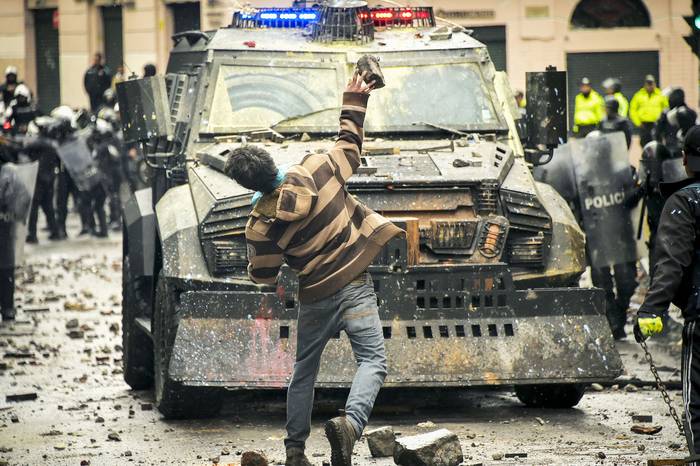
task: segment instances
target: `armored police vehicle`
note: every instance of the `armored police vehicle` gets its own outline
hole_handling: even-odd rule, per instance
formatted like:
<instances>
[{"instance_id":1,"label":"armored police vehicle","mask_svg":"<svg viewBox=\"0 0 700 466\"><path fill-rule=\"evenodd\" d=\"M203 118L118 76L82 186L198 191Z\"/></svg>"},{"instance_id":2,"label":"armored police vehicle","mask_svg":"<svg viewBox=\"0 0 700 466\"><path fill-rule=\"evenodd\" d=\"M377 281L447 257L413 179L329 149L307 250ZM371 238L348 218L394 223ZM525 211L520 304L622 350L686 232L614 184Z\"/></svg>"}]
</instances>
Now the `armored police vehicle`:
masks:
<instances>
[{"instance_id":1,"label":"armored police vehicle","mask_svg":"<svg viewBox=\"0 0 700 466\"><path fill-rule=\"evenodd\" d=\"M553 150L552 135L565 138L562 106L533 120L531 141L525 151L516 130L517 111L505 74L496 72L485 46L459 27L437 26L431 8L369 8L362 2L353 1L304 9L263 9L235 12L231 26L211 32L192 31L176 35L166 76L124 82L118 89L125 139L140 143L152 171L150 189L136 192L125 207L123 294L124 377L133 389L155 385L157 406L166 417L204 416L217 411L224 389L282 389L288 383L295 357L298 304L296 276L284 267L277 287L254 285L248 278L244 231L253 195L222 173L229 152L242 144L261 145L282 165L297 163L307 154L330 149L337 131L342 92L361 55L378 56L387 86L372 93L368 107L361 167L346 188L372 209L391 219L407 231L406 237L393 239L370 266L382 319L389 366L386 387L514 386L517 396L527 405L569 407L580 401L585 384L616 377L622 369L605 316L601 290L578 288L578 279L585 267L584 237L564 200L549 186L535 182L529 169ZM347 387L356 368L347 337L339 334L327 346L318 378L318 387ZM528 96L548 112L565 100L563 72L549 71L531 76ZM559 128L546 127L559 120Z\"/></svg>"}]
</instances>

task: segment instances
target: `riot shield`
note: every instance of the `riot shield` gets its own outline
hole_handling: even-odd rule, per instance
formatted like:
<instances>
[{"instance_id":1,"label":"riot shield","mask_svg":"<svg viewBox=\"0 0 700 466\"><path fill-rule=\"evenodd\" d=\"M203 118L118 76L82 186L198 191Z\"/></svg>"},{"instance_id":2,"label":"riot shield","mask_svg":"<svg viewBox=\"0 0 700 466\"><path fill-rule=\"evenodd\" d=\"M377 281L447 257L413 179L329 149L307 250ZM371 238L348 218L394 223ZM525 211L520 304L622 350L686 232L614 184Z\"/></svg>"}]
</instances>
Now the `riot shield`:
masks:
<instances>
[{"instance_id":1,"label":"riot shield","mask_svg":"<svg viewBox=\"0 0 700 466\"><path fill-rule=\"evenodd\" d=\"M683 158L678 157L667 159L662 161L661 167L663 182L667 183L671 183L675 182L680 181L688 177L683 164Z\"/></svg>"},{"instance_id":2,"label":"riot shield","mask_svg":"<svg viewBox=\"0 0 700 466\"><path fill-rule=\"evenodd\" d=\"M74 182L80 191L88 191L99 183L99 174L98 169L92 157L86 140L84 136L75 136L69 138L58 146L57 151L60 158Z\"/></svg>"},{"instance_id":3,"label":"riot shield","mask_svg":"<svg viewBox=\"0 0 700 466\"><path fill-rule=\"evenodd\" d=\"M18 220L16 226L16 236L17 240L15 243L15 264L18 265L22 264L24 257L24 251L25 239L27 235L27 227L26 220L28 215L35 190L39 162L33 162L26 164L17 165L17 172L18 176L28 193L30 198L29 205L23 218Z\"/></svg>"},{"instance_id":4,"label":"riot shield","mask_svg":"<svg viewBox=\"0 0 700 466\"><path fill-rule=\"evenodd\" d=\"M586 234L588 256L592 267L601 267L636 261L637 257L633 225L629 211L623 204L626 194L633 184L625 137L622 131L571 141L571 152L579 197L582 226Z\"/></svg>"},{"instance_id":5,"label":"riot shield","mask_svg":"<svg viewBox=\"0 0 700 466\"><path fill-rule=\"evenodd\" d=\"M558 146L554 151L552 159L549 163L533 168L533 175L536 180L551 185L570 205L578 198L570 143L566 143Z\"/></svg>"}]
</instances>

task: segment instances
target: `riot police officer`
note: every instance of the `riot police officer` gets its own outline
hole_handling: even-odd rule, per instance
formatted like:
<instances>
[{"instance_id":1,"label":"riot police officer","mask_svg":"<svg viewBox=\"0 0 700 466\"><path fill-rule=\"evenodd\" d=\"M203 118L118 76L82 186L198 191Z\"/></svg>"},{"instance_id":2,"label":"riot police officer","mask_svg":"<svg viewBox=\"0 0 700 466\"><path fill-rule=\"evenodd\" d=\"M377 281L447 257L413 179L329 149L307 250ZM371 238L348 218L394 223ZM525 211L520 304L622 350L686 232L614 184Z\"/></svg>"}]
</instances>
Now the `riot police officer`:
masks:
<instances>
[{"instance_id":1,"label":"riot police officer","mask_svg":"<svg viewBox=\"0 0 700 466\"><path fill-rule=\"evenodd\" d=\"M89 222L89 214L85 194L80 192L75 182L66 168L65 163L61 162L57 178L56 209L57 224L60 238L67 238L66 223L68 211L68 201L71 194L79 212L81 221L81 228L80 235L89 234L91 230ZM57 121L50 131L51 138L58 144L60 144L69 138L75 131L74 124L75 114L72 109L66 106L61 106L51 111L51 116Z\"/></svg>"},{"instance_id":2,"label":"riot police officer","mask_svg":"<svg viewBox=\"0 0 700 466\"><path fill-rule=\"evenodd\" d=\"M683 161L689 178L680 182L662 185L660 191L668 196L661 215L656 240L656 260L649 290L639 310L635 326L635 337L638 341L660 333L663 329L663 316L667 314L669 306L672 302L682 309L684 321L682 344L682 382L686 426L685 430L691 457L700 453L700 326L696 325L700 316L700 126L694 126L687 132L683 145Z\"/></svg>"},{"instance_id":3,"label":"riot police officer","mask_svg":"<svg viewBox=\"0 0 700 466\"><path fill-rule=\"evenodd\" d=\"M37 228L38 211L40 206L44 213L50 233L49 239L54 240L60 239L54 208L54 184L59 164L59 159L56 149L48 137L49 129L54 122L52 118L44 116L37 118L35 122L30 123L28 133L32 136L31 140L27 140L23 150L31 160L39 163L37 180L29 217L27 243L38 243Z\"/></svg>"},{"instance_id":4,"label":"riot police officer","mask_svg":"<svg viewBox=\"0 0 700 466\"><path fill-rule=\"evenodd\" d=\"M619 112L620 103L618 99L611 95L605 97L606 118L599 123L599 128L602 133L610 133L619 131L624 133L626 140L627 148L629 149L631 143L632 133L632 123L626 118L621 116Z\"/></svg>"},{"instance_id":5,"label":"riot police officer","mask_svg":"<svg viewBox=\"0 0 700 466\"><path fill-rule=\"evenodd\" d=\"M31 201L31 196L17 174L17 167L0 153L0 312L3 321L8 320L14 320L15 316L14 300L15 250L17 231L17 222L25 220Z\"/></svg>"},{"instance_id":6,"label":"riot police officer","mask_svg":"<svg viewBox=\"0 0 700 466\"><path fill-rule=\"evenodd\" d=\"M37 110L31 101L31 93L28 87L23 84L19 84L15 89L14 98L6 112L5 119L6 128L12 135L25 134L29 124L38 115Z\"/></svg>"},{"instance_id":7,"label":"riot police officer","mask_svg":"<svg viewBox=\"0 0 700 466\"><path fill-rule=\"evenodd\" d=\"M690 128L696 124L697 113L686 105L684 92L682 88L676 87L671 90L668 96L669 108L665 109L656 124L655 133L655 139L666 146L673 156L681 157L682 143L685 134Z\"/></svg>"}]
</instances>

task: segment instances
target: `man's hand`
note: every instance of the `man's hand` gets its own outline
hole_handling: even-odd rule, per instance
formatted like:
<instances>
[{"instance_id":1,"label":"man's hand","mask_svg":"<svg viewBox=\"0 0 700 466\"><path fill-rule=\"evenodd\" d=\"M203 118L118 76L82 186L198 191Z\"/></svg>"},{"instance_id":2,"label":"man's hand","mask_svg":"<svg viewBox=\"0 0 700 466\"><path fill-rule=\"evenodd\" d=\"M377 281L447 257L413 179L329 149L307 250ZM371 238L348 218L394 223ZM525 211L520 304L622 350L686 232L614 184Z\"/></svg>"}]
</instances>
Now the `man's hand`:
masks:
<instances>
[{"instance_id":1,"label":"man's hand","mask_svg":"<svg viewBox=\"0 0 700 466\"><path fill-rule=\"evenodd\" d=\"M636 342L641 342L650 337L661 333L663 329L663 322L661 317L648 314L641 315L638 315L634 326L634 334Z\"/></svg>"},{"instance_id":2,"label":"man's hand","mask_svg":"<svg viewBox=\"0 0 700 466\"><path fill-rule=\"evenodd\" d=\"M345 92L358 93L369 94L373 89L375 82L365 83L364 80L367 75L367 71L361 74L356 71L355 72L352 77L349 81L345 90Z\"/></svg>"}]
</instances>

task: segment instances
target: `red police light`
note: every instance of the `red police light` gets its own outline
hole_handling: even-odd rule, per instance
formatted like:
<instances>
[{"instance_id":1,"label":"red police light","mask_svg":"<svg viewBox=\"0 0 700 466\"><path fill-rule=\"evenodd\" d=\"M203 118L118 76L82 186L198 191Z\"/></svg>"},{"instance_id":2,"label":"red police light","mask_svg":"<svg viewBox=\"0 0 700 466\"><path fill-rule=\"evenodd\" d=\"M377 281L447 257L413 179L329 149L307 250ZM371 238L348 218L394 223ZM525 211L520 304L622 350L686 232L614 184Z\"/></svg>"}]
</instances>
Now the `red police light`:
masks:
<instances>
[{"instance_id":1,"label":"red police light","mask_svg":"<svg viewBox=\"0 0 700 466\"><path fill-rule=\"evenodd\" d=\"M384 21L392 20L394 17L394 13L391 11L387 11L383 10L385 11L377 11L373 12L373 19L377 20Z\"/></svg>"},{"instance_id":2,"label":"red police light","mask_svg":"<svg viewBox=\"0 0 700 466\"><path fill-rule=\"evenodd\" d=\"M404 10L406 11L401 11L400 14L401 19L409 20L413 19L414 15L414 12L411 10Z\"/></svg>"}]
</instances>

